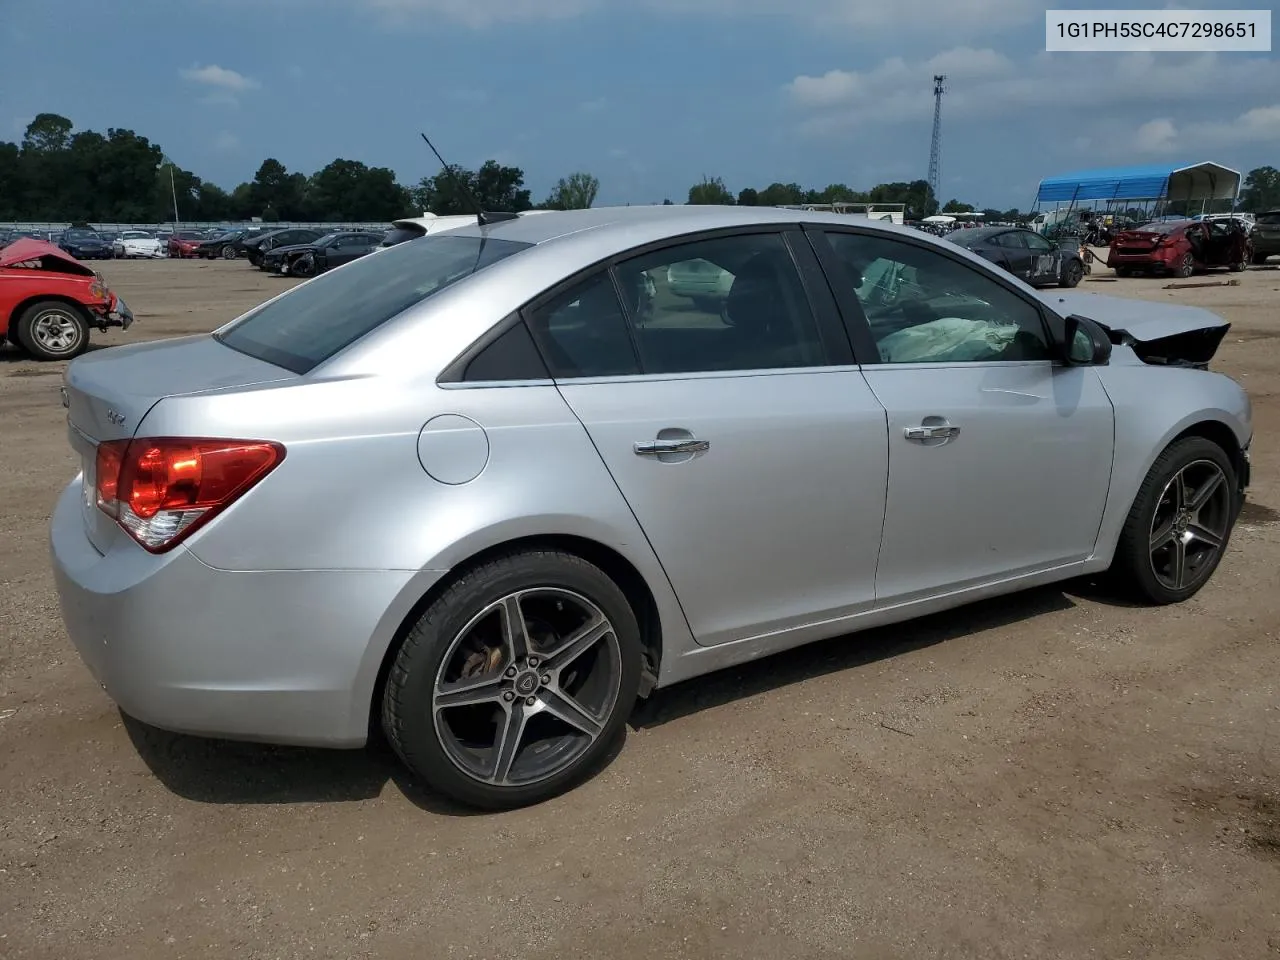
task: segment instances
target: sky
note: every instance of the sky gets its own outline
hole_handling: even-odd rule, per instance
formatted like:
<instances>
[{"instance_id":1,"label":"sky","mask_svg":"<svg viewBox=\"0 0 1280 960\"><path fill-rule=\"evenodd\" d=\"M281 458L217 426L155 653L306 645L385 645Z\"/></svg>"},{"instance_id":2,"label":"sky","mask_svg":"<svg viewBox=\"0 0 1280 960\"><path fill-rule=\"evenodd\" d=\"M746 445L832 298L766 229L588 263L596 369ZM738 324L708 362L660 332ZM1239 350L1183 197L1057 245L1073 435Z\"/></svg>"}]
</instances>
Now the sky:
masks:
<instances>
[{"instance_id":1,"label":"sky","mask_svg":"<svg viewBox=\"0 0 1280 960\"><path fill-rule=\"evenodd\" d=\"M950 85L943 104L942 195L986 207L1031 207L1040 178L1086 167L1210 159L1239 170L1280 162L1280 59L1270 54L1045 53L1044 9L1108 5L1092 0L677 0L0 0L0 139L17 140L37 112L60 112L81 129L129 128L159 144L181 166L228 189L250 178L266 156L309 174L337 157L392 168L407 185L439 169L417 134L424 130L450 162L474 168L488 158L521 167L537 201L566 174L584 169L600 179L599 204L680 202L703 175L721 177L732 190L791 181L818 188L838 182L863 190L879 182L926 178L933 116L932 75L944 72ZM1245 0L1196 0L1183 6L1239 8Z\"/></svg>"}]
</instances>

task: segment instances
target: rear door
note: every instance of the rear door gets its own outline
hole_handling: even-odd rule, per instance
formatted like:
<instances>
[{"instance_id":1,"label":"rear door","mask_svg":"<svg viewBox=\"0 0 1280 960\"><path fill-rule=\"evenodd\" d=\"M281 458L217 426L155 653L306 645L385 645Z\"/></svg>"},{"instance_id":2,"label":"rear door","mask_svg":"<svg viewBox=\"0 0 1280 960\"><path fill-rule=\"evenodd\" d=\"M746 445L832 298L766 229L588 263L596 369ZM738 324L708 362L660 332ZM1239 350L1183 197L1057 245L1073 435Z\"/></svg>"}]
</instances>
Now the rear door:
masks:
<instances>
[{"instance_id":1,"label":"rear door","mask_svg":"<svg viewBox=\"0 0 1280 960\"><path fill-rule=\"evenodd\" d=\"M525 314L564 397L586 429L671 580L698 643L710 646L830 620L871 608L883 513L887 462L885 414L856 367L825 282L801 233L773 230L730 233L669 245L617 262L559 290ZM702 259L733 275L724 305L676 295L668 284L668 268Z\"/></svg>"}]
</instances>

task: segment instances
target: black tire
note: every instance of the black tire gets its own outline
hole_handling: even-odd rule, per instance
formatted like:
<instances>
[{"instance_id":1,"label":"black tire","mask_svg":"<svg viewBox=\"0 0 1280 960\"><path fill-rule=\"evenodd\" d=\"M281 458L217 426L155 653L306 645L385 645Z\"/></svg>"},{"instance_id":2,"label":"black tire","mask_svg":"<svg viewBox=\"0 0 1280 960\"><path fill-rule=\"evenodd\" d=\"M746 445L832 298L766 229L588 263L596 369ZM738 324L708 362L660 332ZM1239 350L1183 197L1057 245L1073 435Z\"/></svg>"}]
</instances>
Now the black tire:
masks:
<instances>
[{"instance_id":1,"label":"black tire","mask_svg":"<svg viewBox=\"0 0 1280 960\"><path fill-rule=\"evenodd\" d=\"M389 673L382 697L382 725L391 747L411 771L433 789L467 805L488 809L512 809L544 801L575 786L594 769L621 734L638 694L643 649L636 617L622 591L604 572L576 555L550 550L519 551L497 557L461 574L427 609L409 631ZM445 659L456 657L455 642L481 610L513 593L535 588L568 591L593 603L609 621L616 644L616 693L595 739L563 767L532 783L499 786L464 770L451 755L434 719L436 682L445 666ZM490 668L502 677L503 660Z\"/></svg>"},{"instance_id":2,"label":"black tire","mask_svg":"<svg viewBox=\"0 0 1280 960\"><path fill-rule=\"evenodd\" d=\"M316 265L313 257L306 255L302 255L288 262L289 271L289 275L301 278L310 278L316 274Z\"/></svg>"},{"instance_id":3,"label":"black tire","mask_svg":"<svg viewBox=\"0 0 1280 960\"><path fill-rule=\"evenodd\" d=\"M1178 278L1187 279L1193 276L1195 268L1194 255L1188 252L1181 259L1175 269L1175 274Z\"/></svg>"},{"instance_id":4,"label":"black tire","mask_svg":"<svg viewBox=\"0 0 1280 960\"><path fill-rule=\"evenodd\" d=\"M1207 583L1226 551L1240 504L1236 474L1230 458L1220 446L1202 437L1187 437L1170 445L1155 461L1139 489L1120 536L1110 572L1112 583L1125 594L1139 601L1154 605L1178 603L1190 598ZM1165 509L1162 498L1179 473L1200 464L1214 464L1221 472L1226 495L1220 522L1221 542L1196 568L1192 579L1180 588L1172 587L1158 576L1152 546L1153 532L1158 510Z\"/></svg>"},{"instance_id":5,"label":"black tire","mask_svg":"<svg viewBox=\"0 0 1280 960\"><path fill-rule=\"evenodd\" d=\"M1116 267L1114 271L1117 277L1123 278L1127 278L1133 275L1131 268L1125 267Z\"/></svg>"},{"instance_id":6,"label":"black tire","mask_svg":"<svg viewBox=\"0 0 1280 960\"><path fill-rule=\"evenodd\" d=\"M1063 269L1063 275L1060 281L1060 286L1068 288L1075 288L1081 281L1084 274L1084 267L1082 261L1072 259L1067 263Z\"/></svg>"},{"instance_id":7,"label":"black tire","mask_svg":"<svg viewBox=\"0 0 1280 960\"><path fill-rule=\"evenodd\" d=\"M237 258L238 254L234 246L229 244L221 247L220 251L222 259L227 260L233 260Z\"/></svg>"},{"instance_id":8,"label":"black tire","mask_svg":"<svg viewBox=\"0 0 1280 960\"><path fill-rule=\"evenodd\" d=\"M1268 254L1255 252L1252 257L1252 263L1255 265L1261 265L1265 263L1268 257Z\"/></svg>"},{"instance_id":9,"label":"black tire","mask_svg":"<svg viewBox=\"0 0 1280 960\"><path fill-rule=\"evenodd\" d=\"M17 341L26 352L37 359L53 361L72 359L86 351L89 341L89 324L81 308L62 301L44 300L30 305L19 317L15 328Z\"/></svg>"}]
</instances>

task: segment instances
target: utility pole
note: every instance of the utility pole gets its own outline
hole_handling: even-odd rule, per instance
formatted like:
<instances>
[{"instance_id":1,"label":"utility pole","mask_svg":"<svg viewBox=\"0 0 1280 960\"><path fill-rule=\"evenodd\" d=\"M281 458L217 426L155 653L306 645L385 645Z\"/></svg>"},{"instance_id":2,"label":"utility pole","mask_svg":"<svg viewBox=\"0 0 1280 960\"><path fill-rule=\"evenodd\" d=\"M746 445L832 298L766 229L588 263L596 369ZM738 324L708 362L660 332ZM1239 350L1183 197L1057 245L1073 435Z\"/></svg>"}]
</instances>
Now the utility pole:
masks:
<instances>
[{"instance_id":1,"label":"utility pole","mask_svg":"<svg viewBox=\"0 0 1280 960\"><path fill-rule=\"evenodd\" d=\"M174 173L175 164L169 157L163 156L162 161L168 164L171 184L171 195L173 204L174 222L176 228L180 220L177 200L176 195L176 187Z\"/></svg>"},{"instance_id":2,"label":"utility pole","mask_svg":"<svg viewBox=\"0 0 1280 960\"><path fill-rule=\"evenodd\" d=\"M942 143L941 136L942 98L946 90L946 75L933 75L933 88L935 103L931 145L928 169L928 183L938 204L942 204L940 188L941 147Z\"/></svg>"}]
</instances>

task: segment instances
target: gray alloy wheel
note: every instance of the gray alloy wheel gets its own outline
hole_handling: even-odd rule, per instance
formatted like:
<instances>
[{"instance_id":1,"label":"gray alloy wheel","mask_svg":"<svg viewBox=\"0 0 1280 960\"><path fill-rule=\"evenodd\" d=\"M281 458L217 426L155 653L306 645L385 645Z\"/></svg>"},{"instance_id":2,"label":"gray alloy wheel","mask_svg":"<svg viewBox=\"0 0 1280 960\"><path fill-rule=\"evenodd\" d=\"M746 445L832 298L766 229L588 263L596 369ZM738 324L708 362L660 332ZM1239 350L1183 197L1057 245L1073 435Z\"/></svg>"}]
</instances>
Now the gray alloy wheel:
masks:
<instances>
[{"instance_id":1,"label":"gray alloy wheel","mask_svg":"<svg viewBox=\"0 0 1280 960\"><path fill-rule=\"evenodd\" d=\"M1150 560L1152 572L1158 582L1173 592L1200 586L1216 566L1228 537L1233 517L1233 494L1226 474L1218 464L1209 459L1198 459L1180 468L1165 486L1157 503L1150 530Z\"/></svg>"},{"instance_id":2,"label":"gray alloy wheel","mask_svg":"<svg viewBox=\"0 0 1280 960\"><path fill-rule=\"evenodd\" d=\"M390 745L411 771L432 788L470 806L488 809L511 809L537 803L564 792L594 772L620 740L640 687L644 652L638 620L625 594L604 571L580 557L557 549L516 550L460 570L410 627L393 659L381 694L382 726Z\"/></svg>"},{"instance_id":3,"label":"gray alloy wheel","mask_svg":"<svg viewBox=\"0 0 1280 960\"><path fill-rule=\"evenodd\" d=\"M536 588L508 594L482 608L453 639L437 671L432 706L434 730L448 757L464 775L497 786L526 786L548 780L570 768L600 737L618 699L622 672L622 656L614 626L596 604L579 594L560 588Z\"/></svg>"},{"instance_id":4,"label":"gray alloy wheel","mask_svg":"<svg viewBox=\"0 0 1280 960\"><path fill-rule=\"evenodd\" d=\"M34 357L45 360L59 360L70 359L82 353L88 344L89 328L85 319L78 309L68 304L57 301L46 301L32 305L20 316L16 329L17 337L21 346Z\"/></svg>"},{"instance_id":5,"label":"gray alloy wheel","mask_svg":"<svg viewBox=\"0 0 1280 960\"><path fill-rule=\"evenodd\" d=\"M1159 605L1183 602L1198 592L1209 580L1224 555L1242 500L1231 458L1222 447L1207 438L1191 435L1174 442L1158 456L1139 488L1119 537L1109 576L1122 591L1138 601Z\"/></svg>"}]
</instances>

